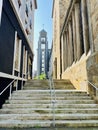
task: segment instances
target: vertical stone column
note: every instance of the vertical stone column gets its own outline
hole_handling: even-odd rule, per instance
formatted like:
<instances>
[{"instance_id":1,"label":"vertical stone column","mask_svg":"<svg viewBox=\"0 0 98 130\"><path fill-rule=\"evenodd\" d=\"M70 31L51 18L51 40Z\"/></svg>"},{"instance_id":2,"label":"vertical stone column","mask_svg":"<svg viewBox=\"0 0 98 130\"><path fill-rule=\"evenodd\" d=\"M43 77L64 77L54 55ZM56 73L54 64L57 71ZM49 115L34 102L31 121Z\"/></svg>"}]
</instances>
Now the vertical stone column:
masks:
<instances>
[{"instance_id":1,"label":"vertical stone column","mask_svg":"<svg viewBox=\"0 0 98 130\"><path fill-rule=\"evenodd\" d=\"M83 31L83 35L84 47L86 55L87 53L88 52L90 47L89 40L89 36L88 23L87 13L87 9L86 0L81 0L81 5L82 19Z\"/></svg>"},{"instance_id":2,"label":"vertical stone column","mask_svg":"<svg viewBox=\"0 0 98 130\"><path fill-rule=\"evenodd\" d=\"M94 44L92 30L91 17L91 5L90 0L86 0L87 8L88 19L89 33L89 40L91 53L95 52L94 51Z\"/></svg>"},{"instance_id":3,"label":"vertical stone column","mask_svg":"<svg viewBox=\"0 0 98 130\"><path fill-rule=\"evenodd\" d=\"M64 71L68 66L68 51L67 48L68 50L67 46L66 35L66 30L64 33Z\"/></svg>"},{"instance_id":4,"label":"vertical stone column","mask_svg":"<svg viewBox=\"0 0 98 130\"><path fill-rule=\"evenodd\" d=\"M76 38L77 52L77 60L79 60L82 54L81 41L80 27L80 8L79 3L76 3L75 6L75 16L76 30Z\"/></svg>"},{"instance_id":5,"label":"vertical stone column","mask_svg":"<svg viewBox=\"0 0 98 130\"><path fill-rule=\"evenodd\" d=\"M64 72L64 50L65 52L64 47L64 33L61 38L61 46L62 50L61 48L62 56L62 72Z\"/></svg>"},{"instance_id":6,"label":"vertical stone column","mask_svg":"<svg viewBox=\"0 0 98 130\"><path fill-rule=\"evenodd\" d=\"M72 22L71 24L72 21L70 19L69 24L69 47L70 53L69 51L70 58L69 56L70 65L72 65L73 61L73 46L72 43L73 45L72 41L73 43L72 38L72 24L71 26Z\"/></svg>"},{"instance_id":7,"label":"vertical stone column","mask_svg":"<svg viewBox=\"0 0 98 130\"><path fill-rule=\"evenodd\" d=\"M72 13L72 23L73 35L73 39L74 51L74 61L78 60L77 59L77 51L76 38L76 30L75 17L75 10L73 10Z\"/></svg>"},{"instance_id":8,"label":"vertical stone column","mask_svg":"<svg viewBox=\"0 0 98 130\"><path fill-rule=\"evenodd\" d=\"M69 61L70 57L69 42L69 32L67 28L66 35L66 46L67 50L66 55L67 60L66 58L67 62L67 67L71 66L70 65L70 59Z\"/></svg>"}]
</instances>

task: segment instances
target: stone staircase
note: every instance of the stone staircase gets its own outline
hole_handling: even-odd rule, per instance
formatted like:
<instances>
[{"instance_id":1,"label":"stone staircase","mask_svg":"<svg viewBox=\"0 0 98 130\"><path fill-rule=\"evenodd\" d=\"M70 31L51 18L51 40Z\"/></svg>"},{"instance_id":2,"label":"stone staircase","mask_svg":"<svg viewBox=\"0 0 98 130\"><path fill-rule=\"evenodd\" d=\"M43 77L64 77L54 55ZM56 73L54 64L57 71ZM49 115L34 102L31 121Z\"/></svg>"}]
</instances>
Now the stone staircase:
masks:
<instances>
[{"instance_id":1,"label":"stone staircase","mask_svg":"<svg viewBox=\"0 0 98 130\"><path fill-rule=\"evenodd\" d=\"M53 114L51 100L51 94L49 88L49 84L47 80L29 80L25 85L24 90L18 90L17 92L13 92L12 97L12 99L6 101L1 110L0 111L0 128L12 128L12 129L16 128L20 129L21 128L32 128L49 127L49 128L53 126ZM90 129L90 127L94 128L98 128L98 104L95 104L95 103L87 93L82 91L77 91L73 86L68 80L64 81L65 80L59 81L55 80L54 82L56 90L55 89L56 94L55 113L55 123L56 127L73 128L83 128L87 127L86 128ZM60 87L61 84L61 90L58 86Z\"/></svg>"}]
</instances>

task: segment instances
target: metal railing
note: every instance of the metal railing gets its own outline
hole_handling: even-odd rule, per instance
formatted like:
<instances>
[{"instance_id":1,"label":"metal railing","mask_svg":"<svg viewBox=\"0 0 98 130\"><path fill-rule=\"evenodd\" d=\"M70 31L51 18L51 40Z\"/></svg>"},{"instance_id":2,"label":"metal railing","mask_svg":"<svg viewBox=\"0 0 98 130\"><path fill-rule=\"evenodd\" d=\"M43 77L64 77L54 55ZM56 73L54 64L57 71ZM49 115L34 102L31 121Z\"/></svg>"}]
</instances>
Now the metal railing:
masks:
<instances>
[{"instance_id":1,"label":"metal railing","mask_svg":"<svg viewBox=\"0 0 98 130\"><path fill-rule=\"evenodd\" d=\"M96 96L98 96L98 89L94 84L87 80L87 81L96 91Z\"/></svg>"},{"instance_id":2,"label":"metal railing","mask_svg":"<svg viewBox=\"0 0 98 130\"><path fill-rule=\"evenodd\" d=\"M56 100L56 96L54 84L52 77L49 77L50 90L51 98L51 113L53 116L53 124L52 124L55 128L55 108Z\"/></svg>"},{"instance_id":3,"label":"metal railing","mask_svg":"<svg viewBox=\"0 0 98 130\"><path fill-rule=\"evenodd\" d=\"M8 84L7 86L0 94L0 96L3 95L4 92L9 88L10 88L9 95L10 100L11 99L12 91L12 85L15 81L16 83L16 92L18 89L18 81L19 80L15 79L10 83L9 82L9 86Z\"/></svg>"},{"instance_id":4,"label":"metal railing","mask_svg":"<svg viewBox=\"0 0 98 130\"><path fill-rule=\"evenodd\" d=\"M16 92L18 89L18 79L16 77L15 80L14 78L12 82L8 84L6 88L0 92L0 96L3 95L4 92L9 88L10 88L9 95L9 99L11 99L12 91L12 87L13 83L17 82L16 83ZM23 88L23 76L22 79L21 84L22 90ZM28 74L28 72L27 72L25 76L29 75Z\"/></svg>"}]
</instances>

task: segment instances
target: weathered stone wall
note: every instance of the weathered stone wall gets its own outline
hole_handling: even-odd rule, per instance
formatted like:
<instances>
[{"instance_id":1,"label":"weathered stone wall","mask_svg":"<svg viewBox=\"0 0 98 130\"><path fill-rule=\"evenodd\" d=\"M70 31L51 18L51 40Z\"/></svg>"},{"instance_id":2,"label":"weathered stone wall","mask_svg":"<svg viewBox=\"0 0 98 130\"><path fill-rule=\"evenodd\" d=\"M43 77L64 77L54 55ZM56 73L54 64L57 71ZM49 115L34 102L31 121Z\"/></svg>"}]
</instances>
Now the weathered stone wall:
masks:
<instances>
[{"instance_id":1,"label":"weathered stone wall","mask_svg":"<svg viewBox=\"0 0 98 130\"><path fill-rule=\"evenodd\" d=\"M60 8L60 28L61 30L64 23L65 18L68 8L69 8L70 0L60 0L59 4Z\"/></svg>"},{"instance_id":2,"label":"weathered stone wall","mask_svg":"<svg viewBox=\"0 0 98 130\"><path fill-rule=\"evenodd\" d=\"M90 10L91 14L91 18L92 28L93 39L94 47L94 51L98 51L98 0L90 0L90 6L91 12Z\"/></svg>"},{"instance_id":3,"label":"weathered stone wall","mask_svg":"<svg viewBox=\"0 0 98 130\"><path fill-rule=\"evenodd\" d=\"M61 79L60 78L60 71L61 67L60 62L60 35L61 29L63 25L66 14L70 1L71 0L55 0L53 10L53 64L54 62L53 66L53 78ZM54 63L56 62L55 59L57 59L57 63ZM56 65L57 64L57 67Z\"/></svg>"},{"instance_id":4,"label":"weathered stone wall","mask_svg":"<svg viewBox=\"0 0 98 130\"><path fill-rule=\"evenodd\" d=\"M87 35L84 34L88 34L87 33L86 29L89 28L89 42L88 46L90 44L89 50L86 54L84 50L84 53L80 58L79 60L75 62L65 70L64 71L63 73L62 71L62 78L65 79L70 79L71 81L77 89L87 90L87 85L88 85L86 81L87 80L88 80L94 84L98 87L98 0L86 0L86 1L87 5L85 7L87 8L88 24L89 24L88 26L84 26L82 22L82 24L85 29L85 33L83 33L83 38L86 38ZM96 94L95 89L92 89L91 85L89 85L89 91L92 95L95 94ZM83 10L81 10L82 12L82 16L83 14ZM85 0L82 0L83 3ZM84 18L83 20L85 20Z\"/></svg>"},{"instance_id":5,"label":"weathered stone wall","mask_svg":"<svg viewBox=\"0 0 98 130\"><path fill-rule=\"evenodd\" d=\"M62 74L62 78L65 79L70 79L70 80L76 88L76 89L87 90L87 81L86 83L87 77L86 63L87 57L88 59L89 53L88 56L85 56L85 53L81 58L79 62L73 63L73 65L71 67L67 68L67 70Z\"/></svg>"},{"instance_id":6,"label":"weathered stone wall","mask_svg":"<svg viewBox=\"0 0 98 130\"><path fill-rule=\"evenodd\" d=\"M59 59L60 59L60 53L58 48L59 48L60 39L59 38L60 34L59 30L60 32L60 28L59 24L60 26L59 22L60 24L59 11L59 0L55 0L53 10L53 78L57 78L57 73L56 72L59 65L59 60L58 60L57 61L58 63L58 65L56 66L57 63L55 63L56 61L55 60L58 56L58 59ZM58 50L58 54L57 56L57 52Z\"/></svg>"}]
</instances>

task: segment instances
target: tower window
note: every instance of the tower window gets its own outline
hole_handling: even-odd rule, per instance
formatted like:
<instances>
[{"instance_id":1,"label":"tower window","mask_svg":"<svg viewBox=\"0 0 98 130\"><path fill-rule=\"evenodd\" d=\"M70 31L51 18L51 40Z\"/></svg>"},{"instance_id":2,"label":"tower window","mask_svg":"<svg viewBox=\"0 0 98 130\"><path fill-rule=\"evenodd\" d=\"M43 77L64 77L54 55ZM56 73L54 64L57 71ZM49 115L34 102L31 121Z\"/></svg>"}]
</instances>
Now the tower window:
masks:
<instances>
[{"instance_id":1,"label":"tower window","mask_svg":"<svg viewBox=\"0 0 98 130\"><path fill-rule=\"evenodd\" d=\"M41 42L45 42L45 38L41 38Z\"/></svg>"}]
</instances>

